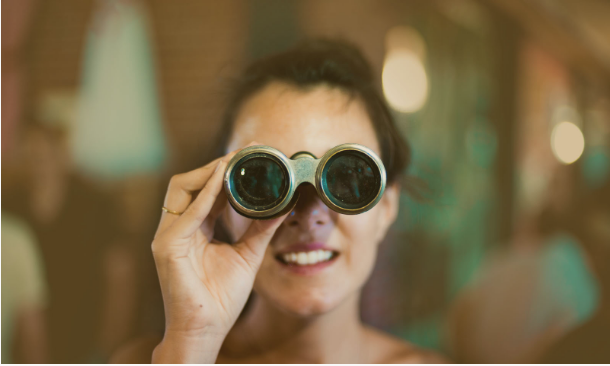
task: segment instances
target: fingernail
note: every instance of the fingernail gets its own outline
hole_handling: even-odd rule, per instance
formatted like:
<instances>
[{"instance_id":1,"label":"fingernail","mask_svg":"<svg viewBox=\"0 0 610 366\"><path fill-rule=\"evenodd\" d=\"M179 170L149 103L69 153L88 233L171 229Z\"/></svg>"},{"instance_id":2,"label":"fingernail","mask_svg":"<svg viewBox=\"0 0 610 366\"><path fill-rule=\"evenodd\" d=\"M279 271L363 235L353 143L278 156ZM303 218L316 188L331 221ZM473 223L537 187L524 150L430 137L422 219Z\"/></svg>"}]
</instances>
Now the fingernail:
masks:
<instances>
[{"instance_id":1,"label":"fingernail","mask_svg":"<svg viewBox=\"0 0 610 366\"><path fill-rule=\"evenodd\" d=\"M223 162L222 160L220 161L219 162L216 168L215 169L214 173L216 173L220 167Z\"/></svg>"}]
</instances>

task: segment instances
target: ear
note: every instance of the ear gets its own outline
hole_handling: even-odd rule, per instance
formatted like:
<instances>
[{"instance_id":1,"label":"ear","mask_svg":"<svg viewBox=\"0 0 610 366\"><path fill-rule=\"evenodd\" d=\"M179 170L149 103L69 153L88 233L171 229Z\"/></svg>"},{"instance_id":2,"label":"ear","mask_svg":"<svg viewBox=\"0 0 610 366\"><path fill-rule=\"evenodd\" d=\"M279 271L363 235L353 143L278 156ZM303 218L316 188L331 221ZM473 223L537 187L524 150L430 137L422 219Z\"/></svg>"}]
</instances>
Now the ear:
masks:
<instances>
[{"instance_id":1,"label":"ear","mask_svg":"<svg viewBox=\"0 0 610 366\"><path fill-rule=\"evenodd\" d=\"M378 205L380 205L380 214L378 220L378 228L379 226L378 239L379 244L383 240L389 228L396 219L398 214L400 194L400 184L395 182L386 187L384 194Z\"/></svg>"}]
</instances>

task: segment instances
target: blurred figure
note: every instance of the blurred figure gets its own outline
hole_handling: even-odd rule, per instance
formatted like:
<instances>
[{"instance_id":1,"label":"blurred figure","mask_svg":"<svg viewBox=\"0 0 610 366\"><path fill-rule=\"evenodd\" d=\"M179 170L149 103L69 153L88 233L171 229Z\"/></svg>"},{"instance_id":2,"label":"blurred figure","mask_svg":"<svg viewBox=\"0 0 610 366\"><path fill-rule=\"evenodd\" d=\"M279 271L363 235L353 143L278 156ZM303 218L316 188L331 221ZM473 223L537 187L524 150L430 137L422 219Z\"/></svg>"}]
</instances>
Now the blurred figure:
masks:
<instances>
[{"instance_id":1,"label":"blurred figure","mask_svg":"<svg viewBox=\"0 0 610 366\"><path fill-rule=\"evenodd\" d=\"M47 304L47 288L44 276L44 270L40 254L33 234L27 224L6 212L2 212L2 359L2 363L44 363L48 361L45 316L44 312Z\"/></svg>"},{"instance_id":2,"label":"blurred figure","mask_svg":"<svg viewBox=\"0 0 610 366\"><path fill-rule=\"evenodd\" d=\"M48 354L45 311L47 304L47 287L44 268L36 239L30 227L25 222L3 210L8 196L19 180L21 167L16 158L18 154L15 141L23 113L23 99L26 74L24 67L24 50L31 18L36 4L34 0L4 0L2 4L2 169L4 174L2 189L5 199L2 214L2 363L41 363L48 362Z\"/></svg>"},{"instance_id":3,"label":"blurred figure","mask_svg":"<svg viewBox=\"0 0 610 366\"><path fill-rule=\"evenodd\" d=\"M120 346L131 339L156 331L162 334L163 328L163 305L157 276L150 250L150 243L154 237L155 225L159 215L158 205L162 204L163 198L159 177L151 174L128 177L120 183L117 191L119 223L119 236L108 248L103 257L104 289L104 299L100 340L100 347L106 357L114 352Z\"/></svg>"},{"instance_id":4,"label":"blurred figure","mask_svg":"<svg viewBox=\"0 0 610 366\"><path fill-rule=\"evenodd\" d=\"M600 302L596 312L588 321L572 330L552 346L539 361L543 363L610 363L610 265L610 205L610 184L607 183L605 188L592 194L588 203L583 210L580 234L588 255L589 262L598 280L601 293Z\"/></svg>"},{"instance_id":5,"label":"blurred figure","mask_svg":"<svg viewBox=\"0 0 610 366\"><path fill-rule=\"evenodd\" d=\"M100 324L96 362L104 362L115 351L116 347L142 332L142 323L156 324L156 319L162 319L162 300L148 302L158 283L149 246L160 214L159 205L163 202L159 190L157 174L162 167L167 155L161 109L157 92L154 51L148 20L148 3L138 0L102 0L93 2L92 15L87 26L74 124L71 130L70 146L75 168L86 175L104 181L119 182L113 188L113 204L117 207L111 216L117 220L117 234L101 253L100 264L103 297L100 306ZM155 312L153 304L159 304L160 311ZM151 322L151 312L155 317Z\"/></svg>"},{"instance_id":6,"label":"blurred figure","mask_svg":"<svg viewBox=\"0 0 610 366\"><path fill-rule=\"evenodd\" d=\"M494 253L480 271L475 281L460 294L454 304L449 323L449 342L456 360L469 363L531 363L538 359L550 345L571 329L582 323L594 313L598 300L598 286L587 265L587 261L576 231L569 203L569 189L562 178L564 170L558 172L548 192L547 202L536 216L520 220L510 248Z\"/></svg>"},{"instance_id":7,"label":"blurred figure","mask_svg":"<svg viewBox=\"0 0 610 366\"><path fill-rule=\"evenodd\" d=\"M3 207L23 218L30 224L40 246L46 267L50 295L48 318L48 331L51 362L86 362L96 350L97 335L99 331L102 278L100 265L103 251L115 236L115 226L116 213L104 193L92 183L74 173L66 142L68 135L66 130L48 123L30 126L25 132L23 146L25 155L22 164L25 168L23 182L17 185L16 189L7 191L3 188L5 195Z\"/></svg>"},{"instance_id":8,"label":"blurred figure","mask_svg":"<svg viewBox=\"0 0 610 366\"><path fill-rule=\"evenodd\" d=\"M2 154L6 156L13 152L15 132L22 117L22 112L25 78L26 74L24 65L24 50L31 17L36 4L35 0L4 0L2 4L2 78L2 99L1 103L2 109Z\"/></svg>"},{"instance_id":9,"label":"blurred figure","mask_svg":"<svg viewBox=\"0 0 610 366\"><path fill-rule=\"evenodd\" d=\"M89 25L82 57L81 75L70 142L74 165L79 171L96 178L107 180L119 180L132 175L157 172L163 165L167 152L154 64L155 59L149 36L147 21L146 3L139 0L99 0L94 2L95 7Z\"/></svg>"}]
</instances>

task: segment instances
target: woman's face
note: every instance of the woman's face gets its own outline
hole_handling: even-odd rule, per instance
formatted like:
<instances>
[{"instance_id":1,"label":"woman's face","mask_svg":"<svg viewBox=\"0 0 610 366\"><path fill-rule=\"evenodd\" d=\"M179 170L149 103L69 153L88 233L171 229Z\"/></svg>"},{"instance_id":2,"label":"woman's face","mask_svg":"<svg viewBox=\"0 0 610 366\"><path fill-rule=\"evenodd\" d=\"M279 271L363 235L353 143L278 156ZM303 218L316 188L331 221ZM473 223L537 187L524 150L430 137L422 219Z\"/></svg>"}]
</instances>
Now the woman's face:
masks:
<instances>
[{"instance_id":1,"label":"woman's face","mask_svg":"<svg viewBox=\"0 0 610 366\"><path fill-rule=\"evenodd\" d=\"M328 208L319 198L315 189L309 185L302 185L298 188L300 197L296 207L276 232L268 248L254 285L257 294L278 308L302 316L321 314L334 308L352 295L357 295L367 279L374 265L378 245L396 216L398 203L398 189L394 186L387 187L383 199L370 211L357 215L341 215ZM243 147L253 141L276 148L289 157L300 151L308 151L319 157L335 146L345 143L356 143L369 147L380 156L380 150L374 129L363 104L357 98L351 99L339 89L321 86L305 91L278 82L270 84L245 102L237 116L234 131L228 147L228 152ZM238 214L228 205L223 219L233 238L238 239L252 221ZM333 252L333 257L327 261L320 261L318 253ZM300 263L287 264L282 258L295 259L301 257Z\"/></svg>"}]
</instances>

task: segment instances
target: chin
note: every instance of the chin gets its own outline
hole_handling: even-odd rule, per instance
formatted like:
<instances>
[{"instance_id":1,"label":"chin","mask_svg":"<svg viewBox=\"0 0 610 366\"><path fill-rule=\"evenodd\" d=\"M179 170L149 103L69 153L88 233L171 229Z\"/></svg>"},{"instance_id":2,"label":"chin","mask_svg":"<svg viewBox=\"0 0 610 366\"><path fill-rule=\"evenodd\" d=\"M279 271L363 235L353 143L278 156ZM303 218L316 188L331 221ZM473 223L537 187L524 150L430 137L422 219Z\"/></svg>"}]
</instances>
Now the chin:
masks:
<instances>
[{"instance_id":1,"label":"chin","mask_svg":"<svg viewBox=\"0 0 610 366\"><path fill-rule=\"evenodd\" d=\"M267 294L263 296L268 302L286 313L292 314L298 317L312 317L321 315L331 311L340 305L345 297L341 295L342 291L315 288L305 289L302 288L286 291L280 294L279 293L271 295Z\"/></svg>"}]
</instances>

